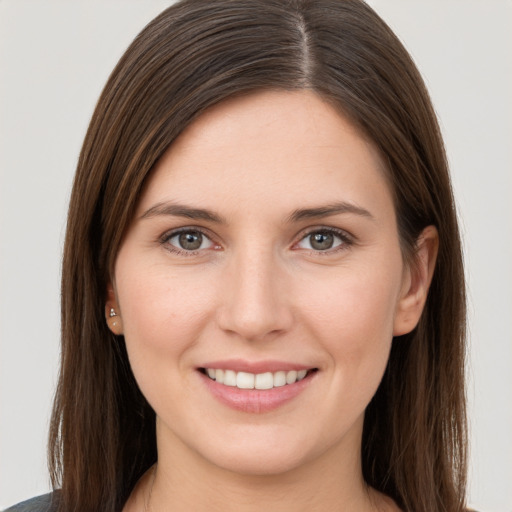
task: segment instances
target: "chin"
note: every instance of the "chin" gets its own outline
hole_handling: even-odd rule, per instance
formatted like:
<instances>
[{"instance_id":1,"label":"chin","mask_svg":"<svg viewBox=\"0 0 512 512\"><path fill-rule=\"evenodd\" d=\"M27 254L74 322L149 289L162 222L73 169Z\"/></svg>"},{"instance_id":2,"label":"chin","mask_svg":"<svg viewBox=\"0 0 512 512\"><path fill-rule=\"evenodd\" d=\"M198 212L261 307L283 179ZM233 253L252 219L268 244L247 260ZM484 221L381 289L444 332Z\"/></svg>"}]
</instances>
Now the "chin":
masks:
<instances>
[{"instance_id":1,"label":"chin","mask_svg":"<svg viewBox=\"0 0 512 512\"><path fill-rule=\"evenodd\" d=\"M307 446L307 443L297 437L295 439L292 433L288 432L279 434L275 433L271 436L257 439L255 434L247 434L241 437L231 436L228 447L223 442L213 445L209 445L207 450L203 451L203 457L216 466L230 472L242 475L253 476L274 476L291 472L303 466L306 462L315 458L323 451L321 447Z\"/></svg>"},{"instance_id":2,"label":"chin","mask_svg":"<svg viewBox=\"0 0 512 512\"><path fill-rule=\"evenodd\" d=\"M302 453L299 457L295 454L293 456L280 453L275 453L271 454L258 452L259 453L246 453L241 456L231 457L220 457L211 461L218 467L235 474L247 476L261 477L282 475L293 471L301 467L304 462Z\"/></svg>"}]
</instances>

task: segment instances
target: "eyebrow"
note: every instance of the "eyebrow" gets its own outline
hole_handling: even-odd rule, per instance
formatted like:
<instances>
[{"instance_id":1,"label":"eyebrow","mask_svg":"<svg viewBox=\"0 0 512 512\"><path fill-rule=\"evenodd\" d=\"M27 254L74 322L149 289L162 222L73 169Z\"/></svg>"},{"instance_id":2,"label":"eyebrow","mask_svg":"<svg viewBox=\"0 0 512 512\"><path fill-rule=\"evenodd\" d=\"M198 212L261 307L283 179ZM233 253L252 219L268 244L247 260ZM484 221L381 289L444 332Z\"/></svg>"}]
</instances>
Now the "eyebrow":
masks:
<instances>
[{"instance_id":1,"label":"eyebrow","mask_svg":"<svg viewBox=\"0 0 512 512\"><path fill-rule=\"evenodd\" d=\"M371 220L375 220L374 216L367 210L354 204L342 201L344 202L337 202L324 206L301 209L297 209L289 216L288 221L291 222L295 222L303 220L319 218L348 213L353 214L367 218Z\"/></svg>"},{"instance_id":2,"label":"eyebrow","mask_svg":"<svg viewBox=\"0 0 512 512\"><path fill-rule=\"evenodd\" d=\"M196 208L181 204L172 202L163 202L155 205L150 208L141 215L140 219L152 218L153 217L163 215L175 216L188 218L194 220L203 220L221 224L227 224L226 220L210 210L201 208Z\"/></svg>"},{"instance_id":3,"label":"eyebrow","mask_svg":"<svg viewBox=\"0 0 512 512\"><path fill-rule=\"evenodd\" d=\"M147 210L139 218L144 219L164 215L183 217L195 220L204 220L219 224L227 224L227 221L222 217L208 209L197 208L173 202L158 203ZM321 218L341 214L349 213L375 220L372 214L367 210L359 206L346 202L338 202L323 206L294 210L287 219L287 222L291 223L303 220Z\"/></svg>"}]
</instances>

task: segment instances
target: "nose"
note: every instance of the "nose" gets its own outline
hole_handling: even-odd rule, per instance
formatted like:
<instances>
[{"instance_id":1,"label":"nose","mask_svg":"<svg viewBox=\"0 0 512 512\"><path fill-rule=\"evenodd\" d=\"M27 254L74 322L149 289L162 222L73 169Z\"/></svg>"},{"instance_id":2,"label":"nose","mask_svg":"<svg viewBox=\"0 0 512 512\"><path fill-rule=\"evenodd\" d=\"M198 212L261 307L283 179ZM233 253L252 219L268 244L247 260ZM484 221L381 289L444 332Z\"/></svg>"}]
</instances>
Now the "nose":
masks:
<instances>
[{"instance_id":1,"label":"nose","mask_svg":"<svg viewBox=\"0 0 512 512\"><path fill-rule=\"evenodd\" d=\"M253 341L273 338L289 330L293 323L293 318L290 298L287 293L286 278L285 273L270 251L248 251L235 256L227 267L223 289L219 292L222 297L218 311L218 324L221 329L249 341Z\"/></svg>"}]
</instances>

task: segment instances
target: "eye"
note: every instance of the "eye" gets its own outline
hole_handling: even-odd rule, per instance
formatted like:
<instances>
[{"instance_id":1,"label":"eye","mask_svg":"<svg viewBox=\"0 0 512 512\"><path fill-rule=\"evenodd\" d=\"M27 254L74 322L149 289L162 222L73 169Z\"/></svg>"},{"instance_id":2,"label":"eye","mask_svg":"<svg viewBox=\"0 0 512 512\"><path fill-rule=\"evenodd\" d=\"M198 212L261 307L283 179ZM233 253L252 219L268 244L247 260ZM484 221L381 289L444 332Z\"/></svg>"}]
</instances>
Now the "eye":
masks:
<instances>
[{"instance_id":1,"label":"eye","mask_svg":"<svg viewBox=\"0 0 512 512\"><path fill-rule=\"evenodd\" d=\"M215 245L205 234L198 230L191 229L171 233L165 236L162 241L172 247L170 249L176 252L195 252L200 250L214 248Z\"/></svg>"},{"instance_id":2,"label":"eye","mask_svg":"<svg viewBox=\"0 0 512 512\"><path fill-rule=\"evenodd\" d=\"M320 229L309 233L297 243L298 248L316 251L328 251L332 249L342 248L342 246L348 245L350 241L347 235L332 229Z\"/></svg>"}]
</instances>

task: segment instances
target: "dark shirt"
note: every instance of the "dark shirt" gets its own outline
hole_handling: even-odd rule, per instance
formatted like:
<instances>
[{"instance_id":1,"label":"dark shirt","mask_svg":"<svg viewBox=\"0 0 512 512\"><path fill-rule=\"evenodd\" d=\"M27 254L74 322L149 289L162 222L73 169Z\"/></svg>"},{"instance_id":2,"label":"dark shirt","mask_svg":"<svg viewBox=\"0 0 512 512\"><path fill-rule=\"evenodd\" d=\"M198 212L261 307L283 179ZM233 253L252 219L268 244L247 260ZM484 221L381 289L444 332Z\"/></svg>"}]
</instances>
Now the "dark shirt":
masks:
<instances>
[{"instance_id":1,"label":"dark shirt","mask_svg":"<svg viewBox=\"0 0 512 512\"><path fill-rule=\"evenodd\" d=\"M54 493L50 493L44 495L33 498L15 505L5 510L4 512L54 512L57 507L56 498L55 500L56 495Z\"/></svg>"}]
</instances>

